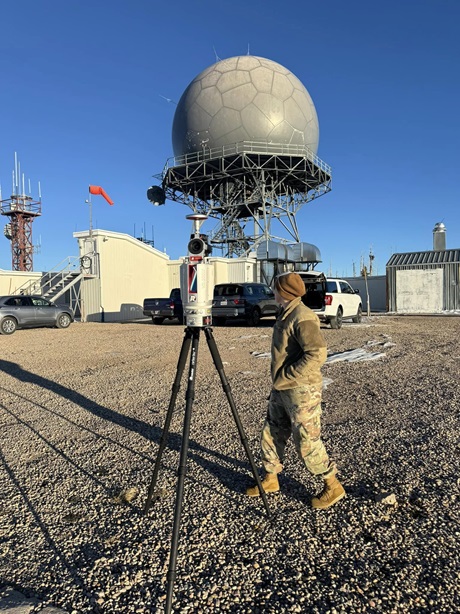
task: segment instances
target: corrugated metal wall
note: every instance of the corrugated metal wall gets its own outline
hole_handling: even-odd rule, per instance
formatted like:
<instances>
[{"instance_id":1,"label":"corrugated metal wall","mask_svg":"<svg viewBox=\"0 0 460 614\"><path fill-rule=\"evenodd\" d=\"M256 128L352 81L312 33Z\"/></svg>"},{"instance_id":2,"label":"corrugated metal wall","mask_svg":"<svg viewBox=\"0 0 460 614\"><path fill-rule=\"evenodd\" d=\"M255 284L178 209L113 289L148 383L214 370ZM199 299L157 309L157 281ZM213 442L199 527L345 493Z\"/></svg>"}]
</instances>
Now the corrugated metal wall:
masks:
<instances>
[{"instance_id":1,"label":"corrugated metal wall","mask_svg":"<svg viewBox=\"0 0 460 614\"><path fill-rule=\"evenodd\" d=\"M214 262L215 272L215 283L238 282L251 281L257 281L257 265L255 259L231 259L218 258L210 260Z\"/></svg>"},{"instance_id":2,"label":"corrugated metal wall","mask_svg":"<svg viewBox=\"0 0 460 614\"><path fill-rule=\"evenodd\" d=\"M371 312L385 312L387 309L386 282L386 276L382 276L371 276L367 278L367 290L366 287L366 281L364 277L344 277L343 279L351 285L353 289L359 290L359 293L362 300L363 310L366 313L368 308L367 291L369 294L369 302Z\"/></svg>"},{"instance_id":3,"label":"corrugated metal wall","mask_svg":"<svg viewBox=\"0 0 460 614\"><path fill-rule=\"evenodd\" d=\"M460 310L460 290L459 286L460 278L460 262L452 262L448 263L440 261L431 263L418 263L420 259L412 258L411 262L409 258L404 259L392 257L387 266L388 307L389 311L393 312L397 312L397 289L396 272L399 270L425 270L442 269L443 273L443 298L442 311L456 311ZM398 254L397 256L404 256L404 254ZM427 252L428 255L433 252Z\"/></svg>"},{"instance_id":4,"label":"corrugated metal wall","mask_svg":"<svg viewBox=\"0 0 460 614\"><path fill-rule=\"evenodd\" d=\"M98 322L102 321L101 298L101 286L99 278L84 278L81 283L81 294L80 305L81 321L85 322L88 321Z\"/></svg>"}]
</instances>

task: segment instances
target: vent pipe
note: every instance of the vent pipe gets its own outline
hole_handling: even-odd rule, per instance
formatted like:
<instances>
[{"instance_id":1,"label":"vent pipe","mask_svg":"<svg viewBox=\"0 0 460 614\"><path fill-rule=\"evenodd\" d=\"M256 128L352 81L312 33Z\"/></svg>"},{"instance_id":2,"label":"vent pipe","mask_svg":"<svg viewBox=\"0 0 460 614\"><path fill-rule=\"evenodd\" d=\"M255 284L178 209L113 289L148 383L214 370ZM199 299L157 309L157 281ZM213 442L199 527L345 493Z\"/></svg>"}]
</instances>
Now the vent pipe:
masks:
<instances>
[{"instance_id":1,"label":"vent pipe","mask_svg":"<svg viewBox=\"0 0 460 614\"><path fill-rule=\"evenodd\" d=\"M439 251L446 250L446 229L445 225L441 222L435 224L433 231L433 251Z\"/></svg>"}]
</instances>

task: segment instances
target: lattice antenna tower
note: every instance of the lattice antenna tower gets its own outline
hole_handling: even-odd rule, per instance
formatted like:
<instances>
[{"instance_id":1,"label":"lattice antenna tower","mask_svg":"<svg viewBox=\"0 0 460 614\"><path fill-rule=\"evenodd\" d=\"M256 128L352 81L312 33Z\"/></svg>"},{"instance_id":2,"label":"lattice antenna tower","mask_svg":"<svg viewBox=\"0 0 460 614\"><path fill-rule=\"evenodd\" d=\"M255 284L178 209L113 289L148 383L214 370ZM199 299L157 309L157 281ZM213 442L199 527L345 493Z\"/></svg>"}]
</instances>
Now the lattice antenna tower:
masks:
<instances>
[{"instance_id":1,"label":"lattice antenna tower","mask_svg":"<svg viewBox=\"0 0 460 614\"><path fill-rule=\"evenodd\" d=\"M38 185L38 200L34 199L31 194L30 180L28 180L28 192L26 192L25 175L21 172L20 163L15 152L15 162L12 174L12 193L9 198L3 199L0 186L0 213L9 219L4 229L4 235L11 242L12 262L12 271L33 271L33 255L35 251L32 241L32 225L35 219L41 215L41 192L40 181Z\"/></svg>"}]
</instances>

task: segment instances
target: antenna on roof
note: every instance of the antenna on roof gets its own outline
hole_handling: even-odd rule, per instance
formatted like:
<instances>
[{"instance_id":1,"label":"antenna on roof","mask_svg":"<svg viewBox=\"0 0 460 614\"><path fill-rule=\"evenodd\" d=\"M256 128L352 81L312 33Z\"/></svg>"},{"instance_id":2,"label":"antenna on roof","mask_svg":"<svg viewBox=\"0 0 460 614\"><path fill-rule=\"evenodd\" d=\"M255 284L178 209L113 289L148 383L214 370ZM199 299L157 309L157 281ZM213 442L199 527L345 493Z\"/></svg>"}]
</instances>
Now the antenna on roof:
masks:
<instances>
[{"instance_id":1,"label":"antenna on roof","mask_svg":"<svg viewBox=\"0 0 460 614\"><path fill-rule=\"evenodd\" d=\"M247 55L249 56L250 54L250 44L248 43Z\"/></svg>"},{"instance_id":2,"label":"antenna on roof","mask_svg":"<svg viewBox=\"0 0 460 614\"><path fill-rule=\"evenodd\" d=\"M18 175L18 167L17 156L17 152L15 152L15 167L13 173L13 194L16 194L15 187L17 187Z\"/></svg>"},{"instance_id":3,"label":"antenna on roof","mask_svg":"<svg viewBox=\"0 0 460 614\"><path fill-rule=\"evenodd\" d=\"M222 61L221 60L221 59L218 55L214 46L213 45L213 49L215 56L216 62Z\"/></svg>"}]
</instances>

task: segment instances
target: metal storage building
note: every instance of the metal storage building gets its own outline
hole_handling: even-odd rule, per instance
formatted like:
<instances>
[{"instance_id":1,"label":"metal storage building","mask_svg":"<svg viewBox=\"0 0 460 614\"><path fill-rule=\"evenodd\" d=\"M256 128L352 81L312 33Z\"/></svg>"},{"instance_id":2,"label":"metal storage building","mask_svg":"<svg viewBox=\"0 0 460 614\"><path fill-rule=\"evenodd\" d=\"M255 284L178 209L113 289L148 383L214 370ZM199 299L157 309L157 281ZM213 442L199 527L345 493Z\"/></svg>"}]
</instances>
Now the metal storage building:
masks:
<instances>
[{"instance_id":1,"label":"metal storage building","mask_svg":"<svg viewBox=\"0 0 460 614\"><path fill-rule=\"evenodd\" d=\"M440 249L430 251L401 253L393 254L386 265L388 308L389 312L406 313L437 313L459 311L460 307L460 249Z\"/></svg>"}]
</instances>

